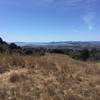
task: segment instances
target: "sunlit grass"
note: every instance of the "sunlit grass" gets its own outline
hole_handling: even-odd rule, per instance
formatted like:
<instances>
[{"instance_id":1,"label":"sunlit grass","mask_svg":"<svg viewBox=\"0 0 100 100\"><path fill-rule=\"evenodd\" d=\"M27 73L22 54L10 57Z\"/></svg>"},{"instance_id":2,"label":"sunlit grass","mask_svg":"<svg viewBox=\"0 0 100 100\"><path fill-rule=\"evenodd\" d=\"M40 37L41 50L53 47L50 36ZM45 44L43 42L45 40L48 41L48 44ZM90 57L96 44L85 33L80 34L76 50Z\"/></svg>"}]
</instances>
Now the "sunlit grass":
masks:
<instances>
[{"instance_id":1,"label":"sunlit grass","mask_svg":"<svg viewBox=\"0 0 100 100\"><path fill-rule=\"evenodd\" d=\"M100 65L99 63L91 62L86 62L78 61L74 60L67 56L63 55L61 55L47 54L47 55L39 57L30 56L12 55L0 55L0 100L100 100Z\"/></svg>"}]
</instances>

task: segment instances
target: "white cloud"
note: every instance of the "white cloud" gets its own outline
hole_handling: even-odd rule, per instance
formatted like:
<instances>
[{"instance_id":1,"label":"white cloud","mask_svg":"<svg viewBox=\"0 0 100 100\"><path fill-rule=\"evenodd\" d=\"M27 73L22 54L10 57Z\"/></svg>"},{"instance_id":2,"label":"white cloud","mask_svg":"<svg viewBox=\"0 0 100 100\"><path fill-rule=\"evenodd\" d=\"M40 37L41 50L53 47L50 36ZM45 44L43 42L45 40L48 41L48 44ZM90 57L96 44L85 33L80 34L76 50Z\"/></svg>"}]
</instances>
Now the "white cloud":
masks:
<instances>
[{"instance_id":1,"label":"white cloud","mask_svg":"<svg viewBox=\"0 0 100 100\"><path fill-rule=\"evenodd\" d=\"M83 1L84 0L65 0L66 3L71 5L76 4Z\"/></svg>"},{"instance_id":2,"label":"white cloud","mask_svg":"<svg viewBox=\"0 0 100 100\"><path fill-rule=\"evenodd\" d=\"M95 17L95 13L93 12L88 12L88 14L86 14L83 18L83 19L87 26L90 31L93 29L93 25Z\"/></svg>"},{"instance_id":3,"label":"white cloud","mask_svg":"<svg viewBox=\"0 0 100 100\"><path fill-rule=\"evenodd\" d=\"M80 31L76 29L72 30L74 33L79 33Z\"/></svg>"},{"instance_id":4,"label":"white cloud","mask_svg":"<svg viewBox=\"0 0 100 100\"><path fill-rule=\"evenodd\" d=\"M93 30L94 26L94 21L96 17L96 14L95 7L98 1L99 0L64 0L66 3L67 8L68 6L72 7L76 7L81 10L82 17L82 21L83 20L87 27L90 31Z\"/></svg>"},{"instance_id":5,"label":"white cloud","mask_svg":"<svg viewBox=\"0 0 100 100\"><path fill-rule=\"evenodd\" d=\"M84 12L85 14L83 16L83 20L87 26L90 31L92 31L94 27L94 21L96 17L96 13L95 8L96 5L98 0L87 0L86 3L86 5L84 7Z\"/></svg>"}]
</instances>

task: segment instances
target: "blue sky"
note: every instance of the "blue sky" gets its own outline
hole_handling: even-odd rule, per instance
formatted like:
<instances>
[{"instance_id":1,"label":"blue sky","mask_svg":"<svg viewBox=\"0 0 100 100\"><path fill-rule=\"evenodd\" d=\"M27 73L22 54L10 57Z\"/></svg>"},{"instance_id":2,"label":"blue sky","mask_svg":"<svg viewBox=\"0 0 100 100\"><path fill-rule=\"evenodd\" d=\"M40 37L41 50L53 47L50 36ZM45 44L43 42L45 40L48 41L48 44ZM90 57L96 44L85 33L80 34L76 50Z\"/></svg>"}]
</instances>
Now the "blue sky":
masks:
<instances>
[{"instance_id":1,"label":"blue sky","mask_svg":"<svg viewBox=\"0 0 100 100\"><path fill-rule=\"evenodd\" d=\"M26 42L39 42L58 41L99 41L100 39L100 27L99 29L100 23L100 0L0 0L0 36L4 38L4 40L11 42L17 41Z\"/></svg>"}]
</instances>

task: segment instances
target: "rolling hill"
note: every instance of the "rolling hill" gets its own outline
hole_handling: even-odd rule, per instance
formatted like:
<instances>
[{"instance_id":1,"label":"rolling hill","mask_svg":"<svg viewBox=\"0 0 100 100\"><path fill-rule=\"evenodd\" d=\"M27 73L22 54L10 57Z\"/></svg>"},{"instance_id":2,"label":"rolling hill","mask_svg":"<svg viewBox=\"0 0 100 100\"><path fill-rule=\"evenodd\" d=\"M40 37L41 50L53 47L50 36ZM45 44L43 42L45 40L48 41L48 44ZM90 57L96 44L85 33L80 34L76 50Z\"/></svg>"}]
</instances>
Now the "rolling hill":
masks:
<instances>
[{"instance_id":1,"label":"rolling hill","mask_svg":"<svg viewBox=\"0 0 100 100\"><path fill-rule=\"evenodd\" d=\"M12 55L0 55L0 99L3 100L100 100L100 63L90 62L85 62L74 60L68 56L56 54L47 54L47 55L39 57L28 56Z\"/></svg>"}]
</instances>

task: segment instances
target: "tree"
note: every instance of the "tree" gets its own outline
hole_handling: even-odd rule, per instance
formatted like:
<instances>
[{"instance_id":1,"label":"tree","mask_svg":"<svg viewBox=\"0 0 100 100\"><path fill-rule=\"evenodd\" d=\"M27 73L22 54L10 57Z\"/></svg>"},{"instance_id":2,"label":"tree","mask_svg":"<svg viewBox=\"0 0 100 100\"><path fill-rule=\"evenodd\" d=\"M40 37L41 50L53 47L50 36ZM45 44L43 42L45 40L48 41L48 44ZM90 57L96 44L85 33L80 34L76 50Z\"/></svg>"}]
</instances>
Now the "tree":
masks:
<instances>
[{"instance_id":1,"label":"tree","mask_svg":"<svg viewBox=\"0 0 100 100\"><path fill-rule=\"evenodd\" d=\"M30 49L25 49L24 52L26 55L30 55L34 52Z\"/></svg>"},{"instance_id":2,"label":"tree","mask_svg":"<svg viewBox=\"0 0 100 100\"><path fill-rule=\"evenodd\" d=\"M9 46L11 50L12 49L13 51L13 49L17 49L18 47L15 43L11 43Z\"/></svg>"},{"instance_id":3,"label":"tree","mask_svg":"<svg viewBox=\"0 0 100 100\"><path fill-rule=\"evenodd\" d=\"M0 44L4 43L3 42L2 38L0 38Z\"/></svg>"},{"instance_id":4,"label":"tree","mask_svg":"<svg viewBox=\"0 0 100 100\"><path fill-rule=\"evenodd\" d=\"M83 49L81 52L80 56L83 61L86 61L90 56L89 50L87 49Z\"/></svg>"}]
</instances>

